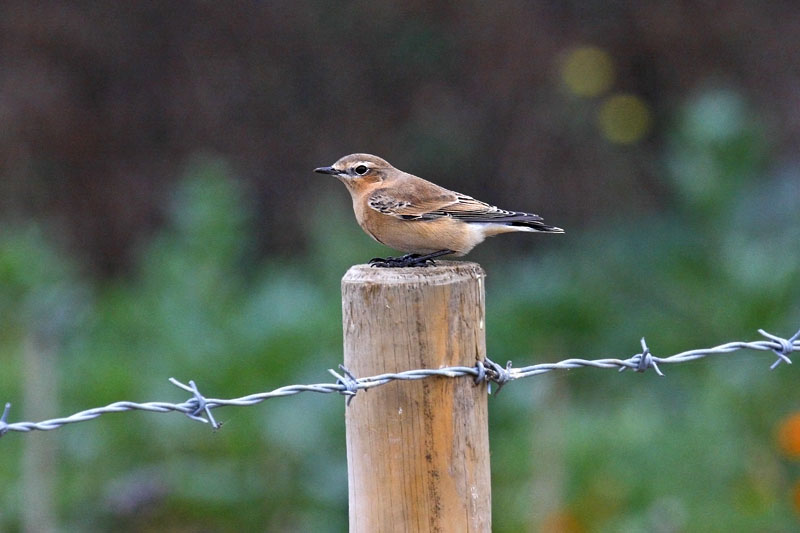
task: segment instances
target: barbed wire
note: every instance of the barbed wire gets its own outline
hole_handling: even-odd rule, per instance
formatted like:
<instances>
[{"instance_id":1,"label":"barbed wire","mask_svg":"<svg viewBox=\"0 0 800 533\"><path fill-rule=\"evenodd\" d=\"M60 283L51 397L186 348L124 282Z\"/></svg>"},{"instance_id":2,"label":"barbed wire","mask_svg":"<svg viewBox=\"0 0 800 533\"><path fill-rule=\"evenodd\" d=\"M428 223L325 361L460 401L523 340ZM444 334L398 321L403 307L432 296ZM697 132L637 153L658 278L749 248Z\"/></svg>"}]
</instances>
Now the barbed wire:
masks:
<instances>
[{"instance_id":1,"label":"barbed wire","mask_svg":"<svg viewBox=\"0 0 800 533\"><path fill-rule=\"evenodd\" d=\"M336 378L336 383L305 384L289 385L266 392L258 393L234 399L205 398L200 392L194 381L184 384L174 378L168 378L172 384L192 394L190 398L182 403L154 402L139 403L126 401L117 402L101 407L81 411L66 417L37 422L24 422L8 423L11 404L7 402L0 420L0 437L11 431L23 432L54 430L69 424L92 420L104 414L136 410L162 413L169 412L181 412L193 420L210 424L215 430L221 427L212 414L212 409L227 406L251 406L273 398L293 395L305 392L328 393L339 393L346 396L348 405L358 391L376 387L398 380L419 380L437 376L451 378L471 376L476 384L487 382L490 395L492 382L498 385L495 395L508 382L557 370L568 370L582 367L629 369L642 373L651 368L660 376L664 376L658 365L683 363L713 355L721 355L741 350L771 351L779 358L769 367L773 369L783 362L792 364L788 354L800 349L800 330L787 340L759 329L759 333L767 339L747 342L731 342L710 348L689 350L666 357L653 356L643 337L640 342L642 351L626 359L605 358L592 360L572 358L553 363L536 364L513 369L510 360L504 367L487 358L472 367L458 366L435 369L418 369L358 378L340 364L341 374L331 369L327 371Z\"/></svg>"}]
</instances>

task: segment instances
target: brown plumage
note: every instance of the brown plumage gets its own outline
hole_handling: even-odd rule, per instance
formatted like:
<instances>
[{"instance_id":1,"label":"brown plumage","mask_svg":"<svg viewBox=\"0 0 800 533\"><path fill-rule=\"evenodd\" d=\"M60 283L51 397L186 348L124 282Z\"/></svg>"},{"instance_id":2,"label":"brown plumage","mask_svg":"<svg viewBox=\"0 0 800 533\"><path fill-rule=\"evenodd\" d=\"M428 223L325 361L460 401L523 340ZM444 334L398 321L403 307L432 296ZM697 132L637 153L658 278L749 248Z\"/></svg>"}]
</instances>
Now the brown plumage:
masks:
<instances>
[{"instance_id":1,"label":"brown plumage","mask_svg":"<svg viewBox=\"0 0 800 533\"><path fill-rule=\"evenodd\" d=\"M487 237L503 233L521 231L555 233L563 233L562 229L544 224L541 217L535 214L504 210L460 193L449 190L423 179L397 169L381 158L368 154L353 154L340 158L333 166L317 168L315 172L333 175L344 183L351 195L356 218L362 229L380 243L410 254L402 258L392 258L371 261L377 266L423 266L434 257L445 255L464 256Z\"/></svg>"}]
</instances>

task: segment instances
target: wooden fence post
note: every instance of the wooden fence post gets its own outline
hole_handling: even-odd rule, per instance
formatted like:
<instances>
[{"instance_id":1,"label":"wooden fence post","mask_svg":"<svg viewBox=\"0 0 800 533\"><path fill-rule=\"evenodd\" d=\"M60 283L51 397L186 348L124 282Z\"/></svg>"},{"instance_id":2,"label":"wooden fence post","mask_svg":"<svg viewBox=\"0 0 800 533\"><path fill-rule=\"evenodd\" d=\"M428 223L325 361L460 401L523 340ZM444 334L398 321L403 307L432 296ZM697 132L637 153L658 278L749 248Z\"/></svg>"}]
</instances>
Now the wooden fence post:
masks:
<instances>
[{"instance_id":1,"label":"wooden fence post","mask_svg":"<svg viewBox=\"0 0 800 533\"><path fill-rule=\"evenodd\" d=\"M346 410L350 532L373 532L387 531L487 532L491 531L491 498L486 384L475 385L469 377L450 378L434 377L416 381L397 381L369 390L360 391ZM344 364L356 377L421 368L437 368L445 366L473 366L485 357L484 304L484 273L478 264L463 262L438 262L436 267L405 269L385 269L359 265L352 267L342 279L344 343Z\"/></svg>"}]
</instances>

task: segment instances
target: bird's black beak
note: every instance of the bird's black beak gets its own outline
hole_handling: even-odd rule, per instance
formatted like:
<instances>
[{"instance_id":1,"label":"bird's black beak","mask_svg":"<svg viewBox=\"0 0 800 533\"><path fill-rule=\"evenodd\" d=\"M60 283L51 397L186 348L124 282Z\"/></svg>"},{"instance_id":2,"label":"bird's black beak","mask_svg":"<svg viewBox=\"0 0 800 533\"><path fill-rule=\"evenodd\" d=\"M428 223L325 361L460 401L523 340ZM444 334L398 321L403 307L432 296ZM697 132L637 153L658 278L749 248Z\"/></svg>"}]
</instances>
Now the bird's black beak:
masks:
<instances>
[{"instance_id":1,"label":"bird's black beak","mask_svg":"<svg viewBox=\"0 0 800 533\"><path fill-rule=\"evenodd\" d=\"M343 172L332 167L328 166L329 167L321 167L314 169L314 172L323 174L336 175L340 174Z\"/></svg>"}]
</instances>

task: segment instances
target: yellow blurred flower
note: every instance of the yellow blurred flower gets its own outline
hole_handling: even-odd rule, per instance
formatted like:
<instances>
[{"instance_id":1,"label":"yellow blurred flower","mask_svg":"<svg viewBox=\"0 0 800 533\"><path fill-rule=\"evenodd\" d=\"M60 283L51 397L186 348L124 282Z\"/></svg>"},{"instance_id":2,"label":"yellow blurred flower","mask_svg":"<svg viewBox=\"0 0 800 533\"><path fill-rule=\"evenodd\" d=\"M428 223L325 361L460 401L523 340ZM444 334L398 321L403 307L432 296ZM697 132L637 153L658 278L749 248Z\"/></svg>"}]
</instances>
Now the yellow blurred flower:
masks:
<instances>
[{"instance_id":1,"label":"yellow blurred flower","mask_svg":"<svg viewBox=\"0 0 800 533\"><path fill-rule=\"evenodd\" d=\"M778 433L777 437L778 443L783 453L788 456L794 458L800 457L800 412L791 415L782 420L778 428Z\"/></svg>"},{"instance_id":2,"label":"yellow blurred flower","mask_svg":"<svg viewBox=\"0 0 800 533\"><path fill-rule=\"evenodd\" d=\"M562 67L561 75L564 83L570 91L579 96L588 97L597 96L606 92L614 82L614 67L612 58L608 53L597 47L588 46L573 49L566 57Z\"/></svg>"},{"instance_id":3,"label":"yellow blurred flower","mask_svg":"<svg viewBox=\"0 0 800 533\"><path fill-rule=\"evenodd\" d=\"M640 97L630 94L618 94L611 97L604 102L599 110L598 119L600 128L606 138L612 142L623 144L630 144L641 140L649 133L652 123L652 114L649 107Z\"/></svg>"}]
</instances>

